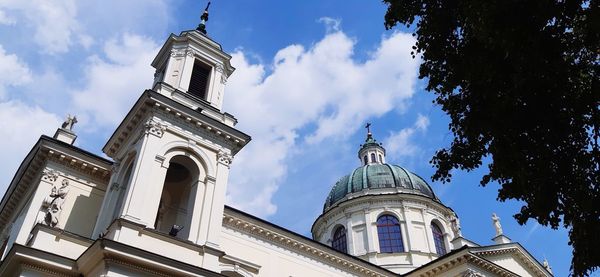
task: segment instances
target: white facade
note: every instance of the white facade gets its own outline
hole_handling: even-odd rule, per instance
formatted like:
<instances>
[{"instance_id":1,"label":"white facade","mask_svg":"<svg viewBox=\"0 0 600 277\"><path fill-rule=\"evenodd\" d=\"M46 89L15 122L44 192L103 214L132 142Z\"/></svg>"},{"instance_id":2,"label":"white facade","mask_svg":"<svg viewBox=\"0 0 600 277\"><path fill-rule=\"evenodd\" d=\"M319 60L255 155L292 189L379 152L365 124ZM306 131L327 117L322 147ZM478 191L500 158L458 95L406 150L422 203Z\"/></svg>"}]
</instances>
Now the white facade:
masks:
<instances>
[{"instance_id":1,"label":"white facade","mask_svg":"<svg viewBox=\"0 0 600 277\"><path fill-rule=\"evenodd\" d=\"M234 128L237 119L221 110L227 78L234 70L229 61L231 57L222 51L218 44L196 30L170 36L152 63L156 70L154 85L142 94L102 149L110 159L103 158L71 145L77 136L71 131L76 118L69 117L53 138L42 136L22 162L0 204L0 276L397 276L397 272L412 276L552 276L517 243L512 243L501 234L498 245L482 247L468 241L455 230L457 214L436 199L415 192L417 184L410 190L399 187L365 190L349 194L324 211L313 226L314 241L227 206L224 201L232 158L251 140L249 136ZM393 253L382 253L377 234L377 219L382 215L392 215L400 221L404 251ZM332 232L338 225L347 228L348 255L331 248ZM373 154L378 158L363 164L385 166L385 149L372 145L361 150L359 158ZM446 255L437 254L431 227L432 222L441 228ZM195 96L188 91L194 84L206 89ZM201 63L203 75L195 75L197 63ZM204 83L193 84L198 78Z\"/></svg>"}]
</instances>

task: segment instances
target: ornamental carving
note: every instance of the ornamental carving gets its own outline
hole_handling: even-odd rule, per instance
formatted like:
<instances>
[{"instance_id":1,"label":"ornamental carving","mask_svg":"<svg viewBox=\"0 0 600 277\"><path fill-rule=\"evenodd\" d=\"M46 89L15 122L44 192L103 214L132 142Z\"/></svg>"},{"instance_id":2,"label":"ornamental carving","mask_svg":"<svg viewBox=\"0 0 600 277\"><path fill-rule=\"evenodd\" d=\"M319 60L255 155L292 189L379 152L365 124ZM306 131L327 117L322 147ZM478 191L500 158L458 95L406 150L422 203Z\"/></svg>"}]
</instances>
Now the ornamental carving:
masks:
<instances>
[{"instance_id":1,"label":"ornamental carving","mask_svg":"<svg viewBox=\"0 0 600 277\"><path fill-rule=\"evenodd\" d=\"M111 168L111 173L114 175L118 174L118 173L120 169L120 163L121 165L120 160L119 162L118 160L114 162Z\"/></svg>"},{"instance_id":2,"label":"ornamental carving","mask_svg":"<svg viewBox=\"0 0 600 277\"><path fill-rule=\"evenodd\" d=\"M69 191L68 184L69 186L69 182L66 178L62 182L60 187L54 186L51 191L49 196L44 201L44 205L46 208L46 213L44 219L44 224L53 227L57 226L59 222L60 214L62 210L65 199Z\"/></svg>"},{"instance_id":3,"label":"ornamental carving","mask_svg":"<svg viewBox=\"0 0 600 277\"><path fill-rule=\"evenodd\" d=\"M468 269L463 273L462 277L483 277L485 276L471 269Z\"/></svg>"},{"instance_id":4,"label":"ornamental carving","mask_svg":"<svg viewBox=\"0 0 600 277\"><path fill-rule=\"evenodd\" d=\"M161 137L163 136L165 129L166 131L166 126L156 121L151 119L145 123L145 133L154 135L160 138Z\"/></svg>"},{"instance_id":5,"label":"ornamental carving","mask_svg":"<svg viewBox=\"0 0 600 277\"><path fill-rule=\"evenodd\" d=\"M215 70L220 73L221 73L221 82L222 84L226 84L227 83L227 79L228 77L222 64L218 63L215 66Z\"/></svg>"},{"instance_id":6,"label":"ornamental carving","mask_svg":"<svg viewBox=\"0 0 600 277\"><path fill-rule=\"evenodd\" d=\"M215 66L215 70L218 72L223 74L224 72L224 68L222 64L218 63Z\"/></svg>"},{"instance_id":7,"label":"ornamental carving","mask_svg":"<svg viewBox=\"0 0 600 277\"><path fill-rule=\"evenodd\" d=\"M462 237L462 233L459 219L457 217L453 217L450 219L451 227L451 228L454 234L454 237Z\"/></svg>"},{"instance_id":8,"label":"ornamental carving","mask_svg":"<svg viewBox=\"0 0 600 277\"><path fill-rule=\"evenodd\" d=\"M232 163L233 157L232 155L223 151L219 151L217 155L218 161L220 163L224 164L228 166Z\"/></svg>"},{"instance_id":9,"label":"ornamental carving","mask_svg":"<svg viewBox=\"0 0 600 277\"><path fill-rule=\"evenodd\" d=\"M59 176L57 171L53 170L49 170L47 169L43 171L42 176L42 180L43 180L50 182L55 182Z\"/></svg>"},{"instance_id":10,"label":"ornamental carving","mask_svg":"<svg viewBox=\"0 0 600 277\"><path fill-rule=\"evenodd\" d=\"M176 49L172 49L170 53L170 56L173 57L182 57L186 55L186 51L184 50Z\"/></svg>"},{"instance_id":11,"label":"ornamental carving","mask_svg":"<svg viewBox=\"0 0 600 277\"><path fill-rule=\"evenodd\" d=\"M121 186L117 183L115 181L110 187L110 191L117 190L115 191L119 191L120 187Z\"/></svg>"},{"instance_id":12,"label":"ornamental carving","mask_svg":"<svg viewBox=\"0 0 600 277\"><path fill-rule=\"evenodd\" d=\"M186 48L185 54L190 57L193 57L198 55L198 52L190 48L188 48L187 50Z\"/></svg>"}]
</instances>

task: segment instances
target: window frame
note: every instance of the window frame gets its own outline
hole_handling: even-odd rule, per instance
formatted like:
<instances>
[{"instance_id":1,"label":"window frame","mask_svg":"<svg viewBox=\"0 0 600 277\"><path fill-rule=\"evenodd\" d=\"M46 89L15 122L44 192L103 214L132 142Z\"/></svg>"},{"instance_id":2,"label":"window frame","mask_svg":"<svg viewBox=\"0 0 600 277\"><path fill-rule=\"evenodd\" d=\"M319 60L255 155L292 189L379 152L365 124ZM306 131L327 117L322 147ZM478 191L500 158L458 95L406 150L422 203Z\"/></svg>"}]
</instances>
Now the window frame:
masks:
<instances>
[{"instance_id":1,"label":"window frame","mask_svg":"<svg viewBox=\"0 0 600 277\"><path fill-rule=\"evenodd\" d=\"M336 250L347 254L348 253L347 240L347 232L345 227L343 226L338 226L333 233L331 246Z\"/></svg>"},{"instance_id":2,"label":"window frame","mask_svg":"<svg viewBox=\"0 0 600 277\"><path fill-rule=\"evenodd\" d=\"M379 253L400 253L405 252L401 226L400 222L396 216L388 214L383 214L378 217L377 222L377 233L379 245Z\"/></svg>"},{"instance_id":3,"label":"window frame","mask_svg":"<svg viewBox=\"0 0 600 277\"><path fill-rule=\"evenodd\" d=\"M440 226L435 222L431 222L431 227L433 239L436 251L437 254L441 256L446 254L447 252L448 254L445 243L444 234Z\"/></svg>"}]
</instances>

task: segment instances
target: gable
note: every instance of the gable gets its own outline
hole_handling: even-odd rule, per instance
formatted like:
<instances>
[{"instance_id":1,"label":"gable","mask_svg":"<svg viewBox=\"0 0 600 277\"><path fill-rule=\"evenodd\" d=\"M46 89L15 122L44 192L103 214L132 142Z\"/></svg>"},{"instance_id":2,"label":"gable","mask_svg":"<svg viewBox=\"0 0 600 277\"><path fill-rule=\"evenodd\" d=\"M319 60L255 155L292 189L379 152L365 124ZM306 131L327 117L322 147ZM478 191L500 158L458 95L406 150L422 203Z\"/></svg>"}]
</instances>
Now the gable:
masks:
<instances>
[{"instance_id":1,"label":"gable","mask_svg":"<svg viewBox=\"0 0 600 277\"><path fill-rule=\"evenodd\" d=\"M553 276L543 268L536 259L532 256L517 243L510 243L478 248L470 251L475 255L491 262L521 276Z\"/></svg>"}]
</instances>

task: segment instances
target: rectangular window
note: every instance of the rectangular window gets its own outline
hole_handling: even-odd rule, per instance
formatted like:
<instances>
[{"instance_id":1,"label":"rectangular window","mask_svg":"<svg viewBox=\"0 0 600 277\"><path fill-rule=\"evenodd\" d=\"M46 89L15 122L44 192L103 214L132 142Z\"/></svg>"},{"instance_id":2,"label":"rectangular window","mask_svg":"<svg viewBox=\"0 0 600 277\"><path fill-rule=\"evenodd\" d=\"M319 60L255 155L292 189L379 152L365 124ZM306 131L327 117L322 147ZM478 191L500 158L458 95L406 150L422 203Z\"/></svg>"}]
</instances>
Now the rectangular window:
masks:
<instances>
[{"instance_id":1,"label":"rectangular window","mask_svg":"<svg viewBox=\"0 0 600 277\"><path fill-rule=\"evenodd\" d=\"M196 97L201 99L206 100L206 96L209 78L211 69L210 67L203 63L198 60L195 60L189 87L188 89L188 93Z\"/></svg>"}]
</instances>

